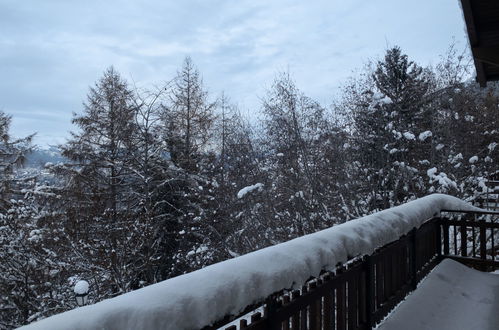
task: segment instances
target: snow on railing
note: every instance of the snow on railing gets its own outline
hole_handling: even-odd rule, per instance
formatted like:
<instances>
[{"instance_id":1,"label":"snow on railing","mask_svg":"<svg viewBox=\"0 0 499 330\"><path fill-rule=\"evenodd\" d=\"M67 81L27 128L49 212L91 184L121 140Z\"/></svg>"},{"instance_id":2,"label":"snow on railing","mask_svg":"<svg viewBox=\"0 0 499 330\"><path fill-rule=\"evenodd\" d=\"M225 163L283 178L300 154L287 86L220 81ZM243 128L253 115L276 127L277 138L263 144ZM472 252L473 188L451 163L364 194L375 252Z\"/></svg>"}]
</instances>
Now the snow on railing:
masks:
<instances>
[{"instance_id":1,"label":"snow on railing","mask_svg":"<svg viewBox=\"0 0 499 330\"><path fill-rule=\"evenodd\" d=\"M28 325L25 329L197 329L213 323L227 315L237 315L247 306L263 300L270 295L279 291L298 287L311 277L318 276L322 270L333 270L338 263L344 263L352 257L371 254L377 248L394 241L414 228L419 226L443 210L468 211L477 211L481 210L457 198L441 194L433 194L395 207L283 243L215 264L194 272L173 278L96 304L75 309Z\"/></svg>"}]
</instances>

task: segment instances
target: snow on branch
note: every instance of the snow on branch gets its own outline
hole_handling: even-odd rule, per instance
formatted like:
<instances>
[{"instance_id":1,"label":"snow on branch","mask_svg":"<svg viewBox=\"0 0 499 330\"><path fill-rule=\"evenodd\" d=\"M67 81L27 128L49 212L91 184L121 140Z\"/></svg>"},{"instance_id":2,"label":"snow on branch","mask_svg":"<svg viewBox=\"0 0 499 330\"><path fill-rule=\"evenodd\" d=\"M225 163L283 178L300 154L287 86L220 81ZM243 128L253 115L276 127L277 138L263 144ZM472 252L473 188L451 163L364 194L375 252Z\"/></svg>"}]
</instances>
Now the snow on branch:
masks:
<instances>
[{"instance_id":1,"label":"snow on branch","mask_svg":"<svg viewBox=\"0 0 499 330\"><path fill-rule=\"evenodd\" d=\"M433 194L390 209L386 210L283 243L215 264L191 273L180 276L92 305L66 312L26 326L24 329L151 329L196 329L211 324L229 314L236 315L248 305L261 301L271 294L286 288L297 288L312 276L318 276L322 270L333 270L338 263L343 263L352 257L370 254L377 248L390 243L444 210L480 210L457 198L441 194Z\"/></svg>"},{"instance_id":2,"label":"snow on branch","mask_svg":"<svg viewBox=\"0 0 499 330\"><path fill-rule=\"evenodd\" d=\"M255 190L263 187L263 184L261 183L256 183L256 184L248 186L243 188L237 193L237 197L240 199L244 197L247 194Z\"/></svg>"}]
</instances>

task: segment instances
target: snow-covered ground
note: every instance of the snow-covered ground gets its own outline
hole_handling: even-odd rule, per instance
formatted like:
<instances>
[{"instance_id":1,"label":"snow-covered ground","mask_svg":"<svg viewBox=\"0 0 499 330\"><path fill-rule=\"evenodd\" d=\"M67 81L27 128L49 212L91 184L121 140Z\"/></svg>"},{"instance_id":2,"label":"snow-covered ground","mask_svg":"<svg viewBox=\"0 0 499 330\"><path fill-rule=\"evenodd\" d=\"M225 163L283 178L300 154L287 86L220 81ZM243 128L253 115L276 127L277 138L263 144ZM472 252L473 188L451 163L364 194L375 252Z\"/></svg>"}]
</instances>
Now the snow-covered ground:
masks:
<instances>
[{"instance_id":1,"label":"snow-covered ground","mask_svg":"<svg viewBox=\"0 0 499 330\"><path fill-rule=\"evenodd\" d=\"M271 294L284 289L297 288L312 276L318 276L322 270L333 270L338 263L343 263L354 257L373 253L375 249L396 240L413 228L417 227L443 210L481 210L449 195L433 194L390 209L386 210L321 231L235 258L110 299L88 306L69 311L29 325L24 329L121 329L197 329L210 324L229 314L236 315L248 305L261 301Z\"/></svg>"},{"instance_id":2,"label":"snow-covered ground","mask_svg":"<svg viewBox=\"0 0 499 330\"><path fill-rule=\"evenodd\" d=\"M470 330L474 329L487 330L494 330L499 329L499 275L495 274L479 272L450 259L445 259L427 276L413 293L392 312L390 316L381 323L377 330L397 330L401 329L408 330Z\"/></svg>"}]
</instances>

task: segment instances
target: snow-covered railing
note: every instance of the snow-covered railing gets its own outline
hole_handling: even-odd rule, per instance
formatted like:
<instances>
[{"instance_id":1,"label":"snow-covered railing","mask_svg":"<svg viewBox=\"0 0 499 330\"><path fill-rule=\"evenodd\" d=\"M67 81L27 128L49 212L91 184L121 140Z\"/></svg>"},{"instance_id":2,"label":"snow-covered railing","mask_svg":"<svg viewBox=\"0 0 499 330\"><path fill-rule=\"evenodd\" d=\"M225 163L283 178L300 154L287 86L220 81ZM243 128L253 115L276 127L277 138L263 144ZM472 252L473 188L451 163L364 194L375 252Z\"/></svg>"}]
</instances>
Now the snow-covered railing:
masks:
<instances>
[{"instance_id":1,"label":"snow-covered railing","mask_svg":"<svg viewBox=\"0 0 499 330\"><path fill-rule=\"evenodd\" d=\"M386 210L280 244L212 265L197 271L174 278L89 306L79 308L27 325L27 329L198 329L215 323L228 315L238 315L248 306L264 300L275 293L300 288L310 277L317 277L322 273L335 270L336 266L354 258L373 254L375 250L398 240L405 235L405 247L413 236L407 234L434 217L442 210L450 210L477 211L481 210L459 199L447 195L433 194L390 209ZM431 247L426 254L430 255L436 251L429 251L438 245L434 243L421 245ZM437 237L433 234L425 236Z\"/></svg>"}]
</instances>

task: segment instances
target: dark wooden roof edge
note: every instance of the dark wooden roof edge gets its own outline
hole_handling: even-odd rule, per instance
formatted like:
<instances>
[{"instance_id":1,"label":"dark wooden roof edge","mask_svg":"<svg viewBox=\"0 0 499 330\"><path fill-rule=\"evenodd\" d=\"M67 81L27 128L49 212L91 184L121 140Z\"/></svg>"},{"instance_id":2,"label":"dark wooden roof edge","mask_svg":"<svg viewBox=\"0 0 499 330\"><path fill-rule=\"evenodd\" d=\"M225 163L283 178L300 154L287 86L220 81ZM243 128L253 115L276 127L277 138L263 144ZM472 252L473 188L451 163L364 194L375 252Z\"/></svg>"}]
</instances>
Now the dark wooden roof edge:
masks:
<instances>
[{"instance_id":1,"label":"dark wooden roof edge","mask_svg":"<svg viewBox=\"0 0 499 330\"><path fill-rule=\"evenodd\" d=\"M478 36L474 19L470 0L461 0L461 5L463 12L464 18L469 39L472 52L473 60L475 65L477 76L477 80L481 87L485 87L487 82L487 78L484 66L477 53L477 49L479 49L479 43Z\"/></svg>"}]
</instances>

